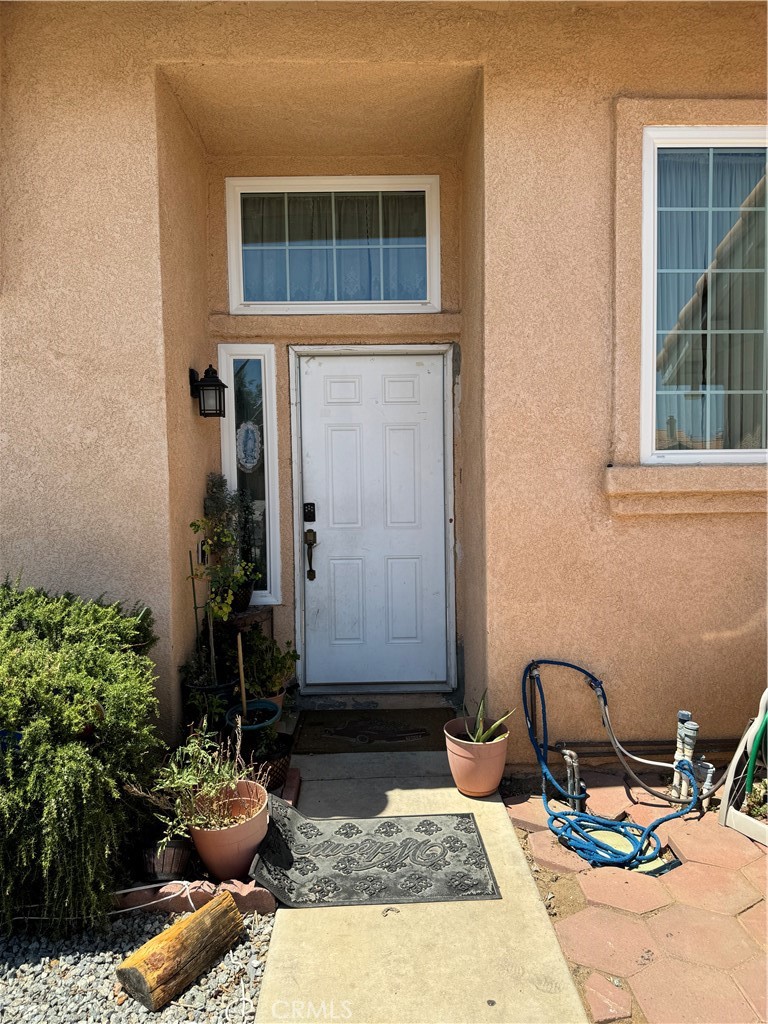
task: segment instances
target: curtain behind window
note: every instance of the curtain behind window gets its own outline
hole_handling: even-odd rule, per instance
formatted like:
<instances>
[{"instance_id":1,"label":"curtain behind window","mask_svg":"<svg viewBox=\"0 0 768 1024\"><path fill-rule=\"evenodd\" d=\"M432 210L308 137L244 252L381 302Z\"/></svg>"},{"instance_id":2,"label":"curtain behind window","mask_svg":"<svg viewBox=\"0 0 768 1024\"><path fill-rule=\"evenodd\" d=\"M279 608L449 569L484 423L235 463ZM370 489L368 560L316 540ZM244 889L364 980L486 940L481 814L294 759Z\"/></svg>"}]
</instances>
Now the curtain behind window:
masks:
<instances>
[{"instance_id":1,"label":"curtain behind window","mask_svg":"<svg viewBox=\"0 0 768 1024\"><path fill-rule=\"evenodd\" d=\"M707 148L695 150L660 150L658 168L657 279L657 447L671 449L735 449L765 447L765 299L766 273L765 150L722 151Z\"/></svg>"},{"instance_id":2,"label":"curtain behind window","mask_svg":"<svg viewBox=\"0 0 768 1024\"><path fill-rule=\"evenodd\" d=\"M427 299L426 201L424 192L341 192L337 193L248 194L242 197L242 222L244 299L249 302L334 302L417 301Z\"/></svg>"}]
</instances>

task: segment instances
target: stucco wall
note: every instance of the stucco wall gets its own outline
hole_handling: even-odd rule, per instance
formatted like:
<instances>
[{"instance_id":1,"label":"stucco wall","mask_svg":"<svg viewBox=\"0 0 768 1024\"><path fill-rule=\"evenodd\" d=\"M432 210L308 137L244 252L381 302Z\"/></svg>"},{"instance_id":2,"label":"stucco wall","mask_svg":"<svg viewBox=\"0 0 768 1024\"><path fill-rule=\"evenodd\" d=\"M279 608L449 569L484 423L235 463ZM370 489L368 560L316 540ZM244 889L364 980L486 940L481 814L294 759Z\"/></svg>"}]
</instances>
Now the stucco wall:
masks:
<instances>
[{"instance_id":1,"label":"stucco wall","mask_svg":"<svg viewBox=\"0 0 768 1024\"><path fill-rule=\"evenodd\" d=\"M487 600L487 677L495 705L518 704L518 674L529 657L553 655L584 661L607 680L617 727L625 737L669 733L677 706L689 705L708 734L738 734L765 677L765 539L763 518L753 514L615 516L605 494L605 469L615 452L615 155L617 97L759 97L764 93L765 13L760 4L520 4L487 9L432 5L64 4L4 4L2 385L3 389L3 568L49 586L146 600L155 608L165 641L158 654L167 687L172 676L171 618L184 593L177 557L188 541L175 533L198 485L170 481L166 418L190 455L198 451L183 421L183 380L165 380L167 340L196 337L197 312L181 328L164 319L185 286L162 276L155 68L183 61L210 64L312 63L478 65L484 69L483 162L466 156L463 173L483 174L485 203L471 217L484 257L484 413L485 507L487 580L464 544L462 570L473 575L466 592ZM461 323L476 295L464 288L464 308L429 317L232 318L221 314L218 297L208 320L208 340L332 340L343 338L450 340L459 335L472 352L472 328ZM593 700L579 690L554 688L550 700L554 734L598 735ZM514 717L512 758L528 756L520 714ZM195 146L165 126L174 161ZM199 212L175 230L199 245ZM482 604L474 603L474 651L482 651ZM187 356L178 351L172 374L186 376ZM190 188L199 189L198 153L188 173ZM390 148L370 162L380 172L394 152ZM199 281L200 264L190 256L185 268ZM463 272L478 264L465 253Z\"/></svg>"},{"instance_id":2,"label":"stucco wall","mask_svg":"<svg viewBox=\"0 0 768 1024\"><path fill-rule=\"evenodd\" d=\"M154 74L130 60L119 59L114 47L80 39L76 19L10 5L3 11L4 80L2 112L3 271L1 380L2 444L1 465L2 572L21 573L28 584L151 605L161 640L154 653L165 678L170 676L170 565L167 456L154 104ZM161 690L162 713L169 710Z\"/></svg>"},{"instance_id":3,"label":"stucco wall","mask_svg":"<svg viewBox=\"0 0 768 1024\"><path fill-rule=\"evenodd\" d=\"M473 109L463 155L462 172L462 319L458 414L456 418L457 448L457 609L464 661L464 687L471 708L487 686L486 522L484 429L484 274L485 260L484 237L484 156L483 79L476 86Z\"/></svg>"},{"instance_id":4,"label":"stucco wall","mask_svg":"<svg viewBox=\"0 0 768 1024\"><path fill-rule=\"evenodd\" d=\"M190 366L201 375L209 362L216 363L215 344L209 340L207 329L207 251L208 183L205 153L200 140L177 101L162 73L158 73L156 91L160 245L167 419L168 508L169 512L171 601L170 616L170 636L172 667L184 662L193 645L195 632L191 585L189 579L189 550L193 551L193 564L196 568L196 538L187 524L201 516L207 472L220 468L219 421L200 418L197 402L190 397L188 374ZM173 671L163 680L168 721L179 722L180 694ZM204 598L204 589L200 584L199 601Z\"/></svg>"},{"instance_id":5,"label":"stucco wall","mask_svg":"<svg viewBox=\"0 0 768 1024\"><path fill-rule=\"evenodd\" d=\"M511 707L519 704L519 676L527 658L550 656L585 664L605 679L617 733L628 738L670 736L677 707L690 708L708 736L738 735L765 682L765 523L759 515L683 515L622 518L611 515L603 488L604 467L613 460L614 418L612 367L616 352L613 237L615 96L761 96L764 91L765 45L764 12L754 6L586 6L566 11L531 6L500 26L486 73L486 442L489 671L490 690ZM563 739L602 735L594 699L583 685L553 673L547 695L552 735ZM530 755L519 714L511 754L519 759ZM626 244L640 247L637 225ZM639 295L639 276L624 285ZM714 480L730 472L725 466L711 471ZM640 349L639 321L632 339Z\"/></svg>"}]
</instances>

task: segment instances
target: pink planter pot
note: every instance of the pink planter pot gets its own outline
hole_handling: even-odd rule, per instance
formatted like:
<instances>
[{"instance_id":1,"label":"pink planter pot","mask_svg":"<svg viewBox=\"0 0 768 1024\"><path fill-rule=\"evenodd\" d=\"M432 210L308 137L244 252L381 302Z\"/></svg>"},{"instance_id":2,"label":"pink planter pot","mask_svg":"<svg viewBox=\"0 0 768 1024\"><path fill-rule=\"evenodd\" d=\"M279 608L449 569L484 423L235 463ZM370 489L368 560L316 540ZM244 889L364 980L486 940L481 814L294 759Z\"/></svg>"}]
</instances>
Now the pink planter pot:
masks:
<instances>
[{"instance_id":1,"label":"pink planter pot","mask_svg":"<svg viewBox=\"0 0 768 1024\"><path fill-rule=\"evenodd\" d=\"M268 824L268 812L267 793L259 783L244 781L237 784L237 796L233 797L232 809L235 814L246 813L260 802L264 804L254 816L241 823L220 829L206 829L190 828L189 832L200 857L210 872L220 880L238 879L245 876L259 845L266 835Z\"/></svg>"},{"instance_id":2,"label":"pink planter pot","mask_svg":"<svg viewBox=\"0 0 768 1024\"><path fill-rule=\"evenodd\" d=\"M499 737L487 743L473 743L460 737L467 734L466 718L459 718L447 722L444 728L449 765L455 783L460 792L471 797L484 797L490 795L496 791L503 775L506 759L508 732L506 727L502 725ZM492 725L492 720L484 720L484 729Z\"/></svg>"}]
</instances>

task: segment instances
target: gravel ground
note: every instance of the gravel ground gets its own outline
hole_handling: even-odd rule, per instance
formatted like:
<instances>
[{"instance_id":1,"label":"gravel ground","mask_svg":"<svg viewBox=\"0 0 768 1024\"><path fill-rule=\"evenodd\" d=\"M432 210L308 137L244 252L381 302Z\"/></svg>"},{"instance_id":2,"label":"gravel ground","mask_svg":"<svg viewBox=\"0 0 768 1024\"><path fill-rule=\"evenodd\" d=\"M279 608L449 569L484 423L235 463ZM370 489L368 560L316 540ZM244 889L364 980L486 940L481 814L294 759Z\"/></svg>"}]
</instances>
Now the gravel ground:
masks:
<instances>
[{"instance_id":1,"label":"gravel ground","mask_svg":"<svg viewBox=\"0 0 768 1024\"><path fill-rule=\"evenodd\" d=\"M124 992L116 982L115 969L126 956L184 915L152 914L137 912L114 917L106 934L89 932L58 941L31 935L0 938L0 1023L7 1024L133 1024L147 1020L166 1022L193 1021L203 1024L232 1024L253 1019L275 915L249 915L245 918L248 937L162 1011L152 1014Z\"/></svg>"}]
</instances>

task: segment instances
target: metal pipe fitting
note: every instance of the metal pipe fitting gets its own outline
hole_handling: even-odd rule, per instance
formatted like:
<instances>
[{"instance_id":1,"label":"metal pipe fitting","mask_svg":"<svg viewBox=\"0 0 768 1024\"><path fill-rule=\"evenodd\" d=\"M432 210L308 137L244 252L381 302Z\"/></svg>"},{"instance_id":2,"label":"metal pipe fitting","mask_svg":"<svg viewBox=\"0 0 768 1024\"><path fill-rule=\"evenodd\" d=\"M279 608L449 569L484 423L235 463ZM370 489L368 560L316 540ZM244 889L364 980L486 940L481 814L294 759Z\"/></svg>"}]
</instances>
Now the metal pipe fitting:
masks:
<instances>
[{"instance_id":1,"label":"metal pipe fitting","mask_svg":"<svg viewBox=\"0 0 768 1024\"><path fill-rule=\"evenodd\" d=\"M562 749L561 753L565 762L567 777L568 804L571 809L577 809L577 805L573 794L575 794L574 781L574 775L573 762L574 752L569 749Z\"/></svg>"},{"instance_id":2,"label":"metal pipe fitting","mask_svg":"<svg viewBox=\"0 0 768 1024\"><path fill-rule=\"evenodd\" d=\"M571 751L573 771L573 782L574 804L575 809L583 812L585 808L586 795L585 794L585 787L581 779L580 772L579 758L576 751Z\"/></svg>"}]
</instances>

